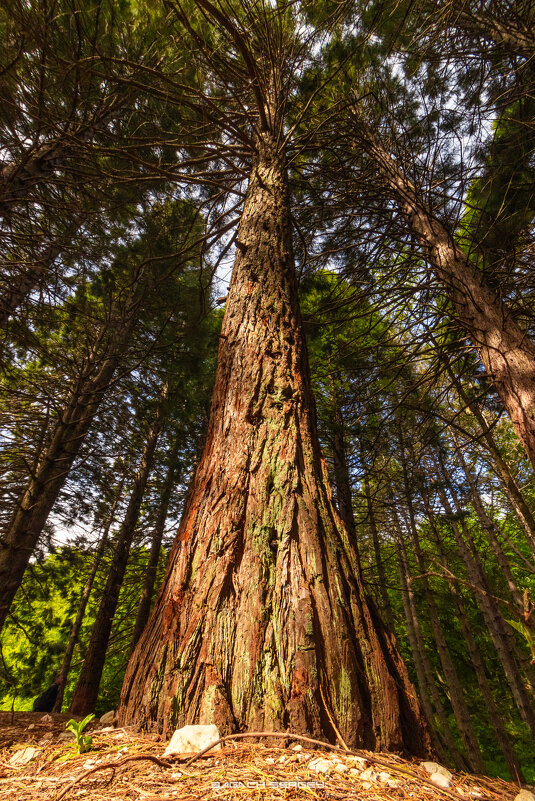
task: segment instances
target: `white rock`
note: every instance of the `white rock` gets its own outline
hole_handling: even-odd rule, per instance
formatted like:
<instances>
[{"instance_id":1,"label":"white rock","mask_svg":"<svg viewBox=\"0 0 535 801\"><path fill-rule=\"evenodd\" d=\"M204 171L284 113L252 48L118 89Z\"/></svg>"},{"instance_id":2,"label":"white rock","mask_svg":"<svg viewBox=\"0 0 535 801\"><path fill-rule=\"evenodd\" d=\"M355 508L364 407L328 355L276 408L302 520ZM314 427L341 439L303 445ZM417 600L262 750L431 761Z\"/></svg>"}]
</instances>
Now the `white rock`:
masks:
<instances>
[{"instance_id":1,"label":"white rock","mask_svg":"<svg viewBox=\"0 0 535 801\"><path fill-rule=\"evenodd\" d=\"M197 753L203 750L220 739L220 735L217 726L213 724L206 725L187 725L175 731L168 746L164 753L164 756L187 753ZM221 744L219 744L212 750L221 750Z\"/></svg>"},{"instance_id":2,"label":"white rock","mask_svg":"<svg viewBox=\"0 0 535 801\"><path fill-rule=\"evenodd\" d=\"M367 764L366 759L358 756L351 755L346 758L346 763L352 767L357 768L361 771L365 769Z\"/></svg>"},{"instance_id":3,"label":"white rock","mask_svg":"<svg viewBox=\"0 0 535 801\"><path fill-rule=\"evenodd\" d=\"M377 781L378 775L372 767L368 767L368 768L361 772L360 775L361 780L368 782L371 781Z\"/></svg>"},{"instance_id":4,"label":"white rock","mask_svg":"<svg viewBox=\"0 0 535 801\"><path fill-rule=\"evenodd\" d=\"M309 762L309 768L314 771L318 773L327 773L333 770L334 767L332 762L327 759L319 757L319 758L314 759Z\"/></svg>"},{"instance_id":5,"label":"white rock","mask_svg":"<svg viewBox=\"0 0 535 801\"><path fill-rule=\"evenodd\" d=\"M451 780L446 776L442 773L435 772L430 777L430 781L434 783L437 786L444 788L449 788L451 785Z\"/></svg>"},{"instance_id":6,"label":"white rock","mask_svg":"<svg viewBox=\"0 0 535 801\"><path fill-rule=\"evenodd\" d=\"M348 771L349 767L345 764L342 762L338 762L335 766L335 771L339 773L344 773Z\"/></svg>"},{"instance_id":7,"label":"white rock","mask_svg":"<svg viewBox=\"0 0 535 801\"><path fill-rule=\"evenodd\" d=\"M27 747L18 751L9 759L9 764L18 766L26 764L40 755L41 749L33 747Z\"/></svg>"},{"instance_id":8,"label":"white rock","mask_svg":"<svg viewBox=\"0 0 535 801\"><path fill-rule=\"evenodd\" d=\"M532 792L528 790L522 789L515 797L514 801L535 801L535 796Z\"/></svg>"},{"instance_id":9,"label":"white rock","mask_svg":"<svg viewBox=\"0 0 535 801\"><path fill-rule=\"evenodd\" d=\"M453 778L452 777L452 773L446 768L438 763L434 762L422 762L421 765L427 773L431 774L439 774L443 775L449 779Z\"/></svg>"},{"instance_id":10,"label":"white rock","mask_svg":"<svg viewBox=\"0 0 535 801\"><path fill-rule=\"evenodd\" d=\"M265 760L265 762L269 764L273 764L275 763L275 759L271 757L267 757Z\"/></svg>"},{"instance_id":11,"label":"white rock","mask_svg":"<svg viewBox=\"0 0 535 801\"><path fill-rule=\"evenodd\" d=\"M378 775L378 780L390 787L397 787L399 782L392 778L391 774L385 771L381 771Z\"/></svg>"},{"instance_id":12,"label":"white rock","mask_svg":"<svg viewBox=\"0 0 535 801\"><path fill-rule=\"evenodd\" d=\"M297 744L292 747L292 751L299 752L303 750L303 748L301 744Z\"/></svg>"},{"instance_id":13,"label":"white rock","mask_svg":"<svg viewBox=\"0 0 535 801\"><path fill-rule=\"evenodd\" d=\"M115 719L116 714L114 710L111 710L106 713L100 717L99 722L106 726L112 723Z\"/></svg>"}]
</instances>

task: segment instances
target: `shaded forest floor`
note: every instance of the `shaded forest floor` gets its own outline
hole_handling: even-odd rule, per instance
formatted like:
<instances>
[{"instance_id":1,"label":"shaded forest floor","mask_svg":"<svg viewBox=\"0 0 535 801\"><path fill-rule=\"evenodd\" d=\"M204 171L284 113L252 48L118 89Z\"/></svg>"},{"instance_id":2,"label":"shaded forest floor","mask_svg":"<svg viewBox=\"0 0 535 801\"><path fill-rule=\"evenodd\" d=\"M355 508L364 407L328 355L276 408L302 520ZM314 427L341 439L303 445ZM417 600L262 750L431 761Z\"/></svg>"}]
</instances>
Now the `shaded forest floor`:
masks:
<instances>
[{"instance_id":1,"label":"shaded forest floor","mask_svg":"<svg viewBox=\"0 0 535 801\"><path fill-rule=\"evenodd\" d=\"M67 740L64 731L69 715L53 715L51 721L43 721L42 713L16 713L0 712L0 798L21 801L73 799L153 801L206 799L278 801L282 799L358 799L362 801L395 801L407 799L426 799L430 801L481 799L485 801L513 801L521 788L502 780L454 772L450 789L435 787L418 761L408 761L391 754L377 754L361 751L359 757L346 755L343 751L322 751L292 742L289 748L258 743L228 743L224 749L212 752L188 765L191 756L163 758L166 744L158 735L142 735L126 729L103 728L98 724L86 730L94 737L91 752L79 756L75 755L74 740ZM27 748L36 748L31 761L18 766L15 755ZM326 772L316 772L313 764L319 759L328 760L330 766Z\"/></svg>"}]
</instances>

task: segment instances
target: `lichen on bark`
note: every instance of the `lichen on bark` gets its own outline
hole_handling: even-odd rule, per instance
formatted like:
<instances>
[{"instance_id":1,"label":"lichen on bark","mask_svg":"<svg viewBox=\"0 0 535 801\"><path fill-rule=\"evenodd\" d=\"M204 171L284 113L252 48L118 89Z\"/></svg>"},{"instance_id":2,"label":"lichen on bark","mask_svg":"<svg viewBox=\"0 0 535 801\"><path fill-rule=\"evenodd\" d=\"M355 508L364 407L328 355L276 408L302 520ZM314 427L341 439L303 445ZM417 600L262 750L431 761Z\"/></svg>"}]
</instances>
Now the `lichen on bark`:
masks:
<instances>
[{"instance_id":1,"label":"lichen on bark","mask_svg":"<svg viewBox=\"0 0 535 801\"><path fill-rule=\"evenodd\" d=\"M192 484L164 583L151 618L130 662L124 681L120 714L122 722L157 728L167 734L176 726L210 720L224 732L239 730L289 730L335 741L337 728L348 745L424 753L428 737L403 664L386 632L377 632L367 605L348 536L334 507L318 440L306 350L299 311L291 238L286 166L267 133L257 150L238 234L239 243L222 331L210 422L205 450Z\"/></svg>"}]
</instances>

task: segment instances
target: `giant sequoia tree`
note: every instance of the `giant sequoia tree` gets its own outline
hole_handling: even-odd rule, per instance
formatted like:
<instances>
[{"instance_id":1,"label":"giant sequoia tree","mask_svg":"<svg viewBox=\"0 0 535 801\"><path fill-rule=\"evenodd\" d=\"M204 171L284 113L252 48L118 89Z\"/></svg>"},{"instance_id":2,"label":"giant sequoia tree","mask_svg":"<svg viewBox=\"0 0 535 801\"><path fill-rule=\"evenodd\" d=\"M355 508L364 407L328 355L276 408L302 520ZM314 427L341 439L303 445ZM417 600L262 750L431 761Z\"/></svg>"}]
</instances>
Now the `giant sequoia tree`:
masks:
<instances>
[{"instance_id":1,"label":"giant sequoia tree","mask_svg":"<svg viewBox=\"0 0 535 801\"><path fill-rule=\"evenodd\" d=\"M169 730L186 723L215 721L223 732L236 729L289 730L335 739L337 730L348 744L424 752L428 738L403 663L364 595L353 550L343 524L334 507L317 437L315 411L297 295L288 179L289 157L297 141L291 136L300 118L290 120L295 81L315 43L304 40L305 23L294 6L259 2L220 6L199 0L187 16L175 9L184 30L201 49L212 97L197 98L213 121L217 117L228 154L245 153L240 170L248 168L249 176L236 242L236 257L223 326L207 442L193 481L162 589L150 621L133 654L123 685L121 720ZM230 118L223 93L233 83L234 117Z\"/></svg>"}]
</instances>

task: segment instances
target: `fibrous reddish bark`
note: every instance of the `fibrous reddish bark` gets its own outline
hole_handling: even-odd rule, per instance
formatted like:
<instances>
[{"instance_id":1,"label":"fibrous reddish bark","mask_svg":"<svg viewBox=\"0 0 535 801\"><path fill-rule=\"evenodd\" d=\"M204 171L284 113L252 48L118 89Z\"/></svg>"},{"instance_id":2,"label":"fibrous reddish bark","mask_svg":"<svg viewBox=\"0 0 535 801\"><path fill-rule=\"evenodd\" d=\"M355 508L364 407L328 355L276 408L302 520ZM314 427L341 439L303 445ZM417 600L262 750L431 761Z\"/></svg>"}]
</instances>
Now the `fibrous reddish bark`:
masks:
<instances>
[{"instance_id":1,"label":"fibrous reddish bark","mask_svg":"<svg viewBox=\"0 0 535 801\"><path fill-rule=\"evenodd\" d=\"M348 745L425 752L428 738L406 671L389 638L375 630L345 529L334 508L317 436L314 404L298 305L290 230L285 163L268 131L260 135L237 239L237 253L221 338L218 366L207 443L194 478L165 579L152 616L132 656L123 685L120 721L160 729L166 734L183 724L215 722L223 733L233 730L287 730L335 740L335 725Z\"/></svg>"},{"instance_id":2,"label":"fibrous reddish bark","mask_svg":"<svg viewBox=\"0 0 535 801\"><path fill-rule=\"evenodd\" d=\"M445 288L456 316L466 330L507 412L532 464L535 469L535 345L518 324L498 293L489 286L483 273L474 266L443 225L426 205L416 188L362 120L357 116L356 127L361 144L378 169L412 231L419 242L436 276Z\"/></svg>"}]
</instances>

